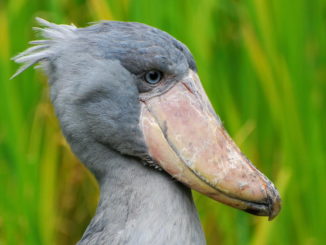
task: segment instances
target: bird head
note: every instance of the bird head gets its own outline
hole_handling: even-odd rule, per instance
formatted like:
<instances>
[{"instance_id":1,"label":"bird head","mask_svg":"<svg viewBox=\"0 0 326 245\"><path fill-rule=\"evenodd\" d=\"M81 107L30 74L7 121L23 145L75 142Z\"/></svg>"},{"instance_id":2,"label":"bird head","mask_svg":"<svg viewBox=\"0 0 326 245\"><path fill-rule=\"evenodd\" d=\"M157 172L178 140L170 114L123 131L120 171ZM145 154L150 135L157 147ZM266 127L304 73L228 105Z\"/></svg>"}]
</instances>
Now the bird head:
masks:
<instances>
[{"instance_id":1,"label":"bird head","mask_svg":"<svg viewBox=\"0 0 326 245\"><path fill-rule=\"evenodd\" d=\"M116 152L127 157L137 158L150 167L161 169L189 187L220 202L256 215L267 216L271 219L277 215L280 209L280 197L274 185L244 156L225 130L218 116L215 112L201 84L194 59L186 46L165 32L140 23L120 22L109 21L95 24L85 28L77 28L71 25L57 25L38 18L38 21L46 28L37 28L45 39L31 42L34 46L13 59L17 62L26 64L15 75L39 61L48 74L52 100L64 134L74 151L94 174L100 179L106 163L99 163L90 159L108 150ZM104 151L93 150L95 145Z\"/></svg>"}]
</instances>

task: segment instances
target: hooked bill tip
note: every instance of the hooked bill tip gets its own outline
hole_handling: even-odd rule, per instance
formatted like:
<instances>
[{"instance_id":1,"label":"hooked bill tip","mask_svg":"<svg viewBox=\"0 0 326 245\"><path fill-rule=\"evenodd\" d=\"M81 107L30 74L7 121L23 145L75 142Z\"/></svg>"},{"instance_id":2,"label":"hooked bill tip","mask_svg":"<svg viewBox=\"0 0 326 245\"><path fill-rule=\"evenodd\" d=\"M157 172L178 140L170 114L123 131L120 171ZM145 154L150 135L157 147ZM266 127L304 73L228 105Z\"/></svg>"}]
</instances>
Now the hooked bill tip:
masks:
<instances>
[{"instance_id":1,"label":"hooked bill tip","mask_svg":"<svg viewBox=\"0 0 326 245\"><path fill-rule=\"evenodd\" d=\"M274 219L279 213L281 209L281 200L279 196L278 196L274 199L276 200L273 200L271 204L272 204L270 208L270 213L269 218L268 220L270 221Z\"/></svg>"}]
</instances>

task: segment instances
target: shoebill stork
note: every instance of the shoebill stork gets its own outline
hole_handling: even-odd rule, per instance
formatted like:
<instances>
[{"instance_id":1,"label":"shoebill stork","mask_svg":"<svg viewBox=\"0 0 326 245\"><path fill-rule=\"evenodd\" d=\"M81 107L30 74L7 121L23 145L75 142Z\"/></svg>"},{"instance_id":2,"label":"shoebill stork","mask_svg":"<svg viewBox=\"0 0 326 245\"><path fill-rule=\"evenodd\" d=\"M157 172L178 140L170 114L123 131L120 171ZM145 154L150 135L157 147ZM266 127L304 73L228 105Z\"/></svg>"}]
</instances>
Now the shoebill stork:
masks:
<instances>
[{"instance_id":1,"label":"shoebill stork","mask_svg":"<svg viewBox=\"0 0 326 245\"><path fill-rule=\"evenodd\" d=\"M14 76L37 63L44 69L49 79L51 98L64 135L75 154L95 176L100 186L100 199L95 215L78 244L121 244L162 245L191 244L198 245L205 244L205 239L191 193L193 189L220 202L252 214L274 218L280 210L280 197L275 187L241 152L224 129L201 84L194 59L186 46L165 32L141 23L110 21L102 22L83 28L77 28L72 25L57 25L38 18L43 28L36 28L45 39L30 42L33 46L12 59L23 65Z\"/></svg>"}]
</instances>

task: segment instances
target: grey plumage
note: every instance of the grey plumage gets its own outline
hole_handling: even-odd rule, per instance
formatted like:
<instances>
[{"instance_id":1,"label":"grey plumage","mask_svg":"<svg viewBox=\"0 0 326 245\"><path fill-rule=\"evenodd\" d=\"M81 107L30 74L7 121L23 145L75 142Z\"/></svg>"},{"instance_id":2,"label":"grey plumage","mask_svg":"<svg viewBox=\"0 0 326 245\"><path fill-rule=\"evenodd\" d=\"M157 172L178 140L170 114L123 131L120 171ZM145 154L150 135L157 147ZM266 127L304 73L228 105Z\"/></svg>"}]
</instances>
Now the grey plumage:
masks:
<instances>
[{"instance_id":1,"label":"grey plumage","mask_svg":"<svg viewBox=\"0 0 326 245\"><path fill-rule=\"evenodd\" d=\"M105 179L106 182L101 184L101 199L96 214L79 244L126 244L130 245L139 244L155 244L159 245L172 244L205 244L205 240L193 201L190 190L182 184L171 179L169 175L143 166L135 159L116 157L112 156L110 161L111 167Z\"/></svg>"},{"instance_id":2,"label":"grey plumage","mask_svg":"<svg viewBox=\"0 0 326 245\"><path fill-rule=\"evenodd\" d=\"M79 244L172 244L205 244L205 240L193 201L190 190L163 172L143 165L142 161L150 161L142 132L139 128L139 116L140 112L139 93L150 91L153 87L142 82L144 72L151 70L162 70L166 76L166 82L172 85L190 69L196 70L196 65L188 49L181 43L166 33L140 23L108 22L99 23L85 28L77 28L71 25L57 25L38 18L38 22L46 27L37 29L45 39L31 42L35 46L16 56L13 60L24 65L13 75L13 78L29 67L39 62L49 77L51 99L60 122L62 130L73 151L98 179L101 191L101 199L95 215Z\"/></svg>"}]
</instances>

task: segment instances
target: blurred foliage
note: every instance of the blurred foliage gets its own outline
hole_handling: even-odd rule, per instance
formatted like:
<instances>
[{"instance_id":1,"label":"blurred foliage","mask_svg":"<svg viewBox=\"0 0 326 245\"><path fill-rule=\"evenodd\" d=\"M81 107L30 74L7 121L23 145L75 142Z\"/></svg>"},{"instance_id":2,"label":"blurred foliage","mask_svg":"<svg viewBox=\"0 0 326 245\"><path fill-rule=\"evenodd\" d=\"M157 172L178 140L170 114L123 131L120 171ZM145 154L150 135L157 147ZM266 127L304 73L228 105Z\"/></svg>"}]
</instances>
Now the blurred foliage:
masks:
<instances>
[{"instance_id":1,"label":"blurred foliage","mask_svg":"<svg viewBox=\"0 0 326 245\"><path fill-rule=\"evenodd\" d=\"M230 133L246 154L279 188L283 198L283 210L273 222L268 222L266 218L255 217L223 205L197 194L195 198L209 245L222 244L326 244L325 228L326 224L326 128L325 97L326 89L326 0L299 0L295 1L273 0L248 0L244 1L230 0L119 0L0 0L0 244L73 244L79 239L93 214L98 200L98 188L94 179L71 153L61 133L48 98L46 77L41 73L30 69L14 80L8 80L18 67L9 58L26 48L29 41L37 38L31 27L36 24L34 18L38 16L57 23L72 23L83 27L89 22L104 19L142 22L163 29L188 45L196 58L201 79L213 104Z\"/></svg>"}]
</instances>

